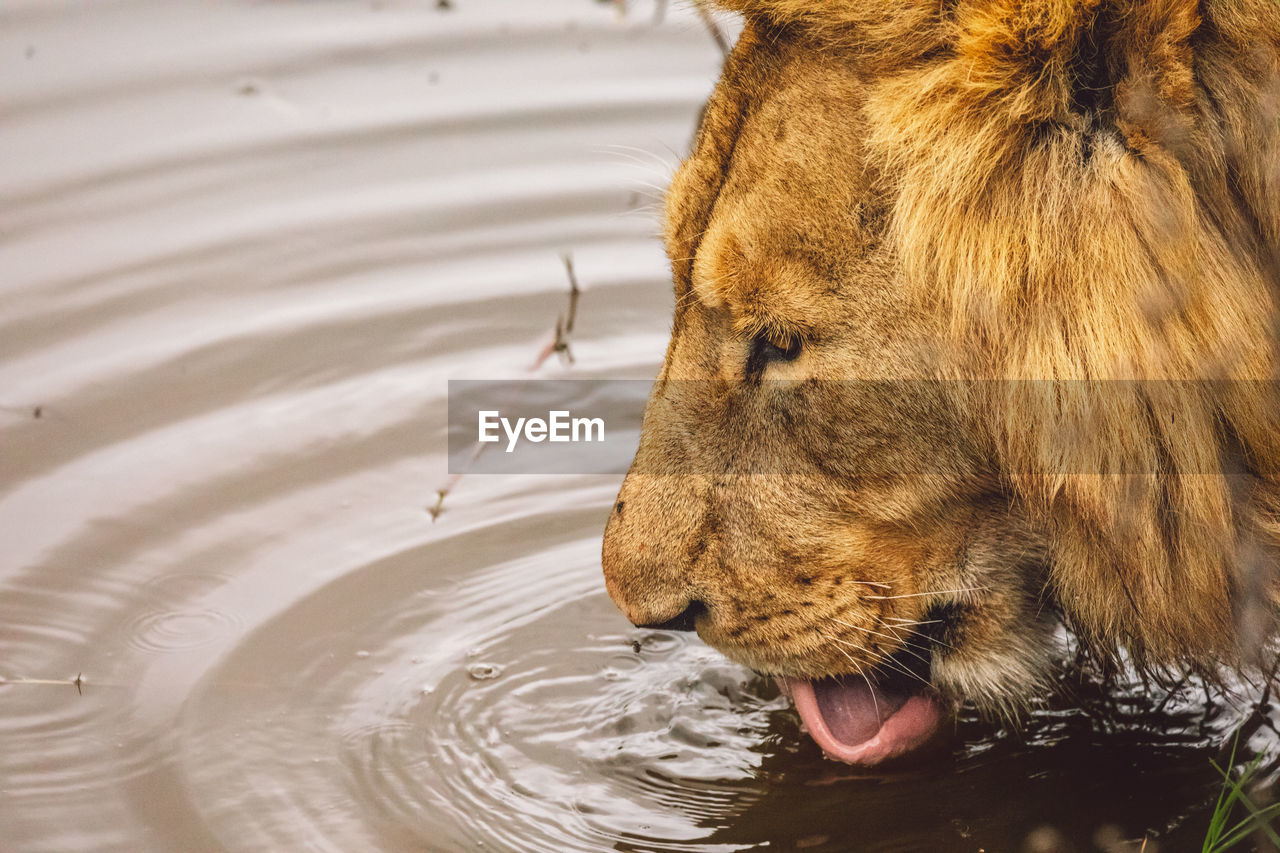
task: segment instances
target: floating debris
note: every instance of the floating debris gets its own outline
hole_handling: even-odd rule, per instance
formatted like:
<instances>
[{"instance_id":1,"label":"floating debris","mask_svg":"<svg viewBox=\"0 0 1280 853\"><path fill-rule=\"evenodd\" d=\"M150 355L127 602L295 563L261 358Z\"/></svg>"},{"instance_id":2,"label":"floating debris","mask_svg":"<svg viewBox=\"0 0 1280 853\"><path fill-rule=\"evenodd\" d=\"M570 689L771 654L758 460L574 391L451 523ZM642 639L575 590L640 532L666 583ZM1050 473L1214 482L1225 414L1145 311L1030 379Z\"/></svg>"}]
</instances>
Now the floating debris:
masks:
<instances>
[{"instance_id":1,"label":"floating debris","mask_svg":"<svg viewBox=\"0 0 1280 853\"><path fill-rule=\"evenodd\" d=\"M435 504L427 508L433 522L437 520L444 510L444 500L463 477L463 473L458 473L451 476L444 486L436 491L437 498ZM487 445L477 444L476 449L467 465L468 468L473 464Z\"/></svg>"},{"instance_id":2,"label":"floating debris","mask_svg":"<svg viewBox=\"0 0 1280 853\"><path fill-rule=\"evenodd\" d=\"M575 363L569 345L575 326L579 302L582 291L577 279L571 254L563 254L562 258L569 284L567 312L558 316L552 339L540 353L535 361L528 369L531 373L539 369L552 354L558 354L570 364ZM445 500L465 474L489 445L477 443L471 457L464 470L451 476L442 488L437 489L435 503L425 508L433 523L437 521L444 511Z\"/></svg>"},{"instance_id":3,"label":"floating debris","mask_svg":"<svg viewBox=\"0 0 1280 853\"><path fill-rule=\"evenodd\" d=\"M492 680L501 676L503 671L502 667L496 664L490 663L475 663L467 666L467 671L470 677L474 680L481 681Z\"/></svg>"},{"instance_id":4,"label":"floating debris","mask_svg":"<svg viewBox=\"0 0 1280 853\"><path fill-rule=\"evenodd\" d=\"M6 405L0 404L0 411L22 416L29 416L35 419L40 419L46 414L44 405L37 405L31 406L23 404L13 405Z\"/></svg>"},{"instance_id":5,"label":"floating debris","mask_svg":"<svg viewBox=\"0 0 1280 853\"><path fill-rule=\"evenodd\" d=\"M428 507L428 512L431 517L433 522L438 520L439 516L443 510L443 506L444 500L448 493L448 488L437 490L437 500L434 506ZM451 484L456 481L450 480Z\"/></svg>"},{"instance_id":6,"label":"floating debris","mask_svg":"<svg viewBox=\"0 0 1280 853\"><path fill-rule=\"evenodd\" d=\"M566 253L562 258L568 278L570 288L567 313L558 316L552 341L541 352L531 369L535 370L541 367L552 354L557 354L569 364L573 364L574 360L570 347L571 336L574 330L581 291L574 269L572 255Z\"/></svg>"},{"instance_id":7,"label":"floating debris","mask_svg":"<svg viewBox=\"0 0 1280 853\"><path fill-rule=\"evenodd\" d=\"M73 679L66 679L62 680L48 679L13 678L0 676L0 686L33 685L58 686L75 686L79 695L83 695L83 687L87 685L88 681L81 672Z\"/></svg>"}]
</instances>

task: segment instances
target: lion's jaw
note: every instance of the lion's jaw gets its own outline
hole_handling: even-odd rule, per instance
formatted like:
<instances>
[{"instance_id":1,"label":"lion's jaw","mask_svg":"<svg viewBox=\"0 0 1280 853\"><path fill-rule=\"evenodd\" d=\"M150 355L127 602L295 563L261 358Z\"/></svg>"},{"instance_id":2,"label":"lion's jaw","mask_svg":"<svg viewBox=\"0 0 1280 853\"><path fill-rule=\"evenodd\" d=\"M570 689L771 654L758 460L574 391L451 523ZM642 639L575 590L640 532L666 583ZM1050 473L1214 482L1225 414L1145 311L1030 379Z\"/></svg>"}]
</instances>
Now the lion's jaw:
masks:
<instances>
[{"instance_id":1,"label":"lion's jaw","mask_svg":"<svg viewBox=\"0 0 1280 853\"><path fill-rule=\"evenodd\" d=\"M934 742L956 704L968 700L993 717L1015 712L1047 687L1055 652L1053 603L1044 599L1044 546L997 497L952 499L958 484L937 476L868 483L822 475L727 475L719 479L685 473L645 473L648 452L644 448L624 485L606 530L604 556L606 582L613 599L634 623L647 626L695 628L702 639L735 661L776 678L793 700L809 732L830 757L860 765L900 758ZM668 428L650 420L644 447L664 447Z\"/></svg>"}]
</instances>

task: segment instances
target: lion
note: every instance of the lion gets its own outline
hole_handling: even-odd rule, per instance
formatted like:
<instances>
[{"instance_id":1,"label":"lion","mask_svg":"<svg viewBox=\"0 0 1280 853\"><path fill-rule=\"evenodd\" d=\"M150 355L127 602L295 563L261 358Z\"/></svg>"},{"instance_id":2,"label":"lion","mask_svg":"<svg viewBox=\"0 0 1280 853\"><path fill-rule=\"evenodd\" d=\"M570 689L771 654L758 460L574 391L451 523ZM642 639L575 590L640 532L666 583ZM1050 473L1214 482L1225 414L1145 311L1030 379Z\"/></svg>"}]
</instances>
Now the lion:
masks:
<instances>
[{"instance_id":1,"label":"lion","mask_svg":"<svg viewBox=\"0 0 1280 853\"><path fill-rule=\"evenodd\" d=\"M692 154L674 176L666 199L664 237L674 277L675 309L670 344L645 412L640 446L606 524L602 560L608 594L636 626L691 630L730 658L778 680L827 756L865 767L922 753L961 704L1013 721L1056 687L1065 629L1097 660L1157 677L1248 669L1265 663L1280 599L1280 433L1276 389L1280 283L1280 2L1258 0L717 0L745 23L702 118Z\"/></svg>"}]
</instances>

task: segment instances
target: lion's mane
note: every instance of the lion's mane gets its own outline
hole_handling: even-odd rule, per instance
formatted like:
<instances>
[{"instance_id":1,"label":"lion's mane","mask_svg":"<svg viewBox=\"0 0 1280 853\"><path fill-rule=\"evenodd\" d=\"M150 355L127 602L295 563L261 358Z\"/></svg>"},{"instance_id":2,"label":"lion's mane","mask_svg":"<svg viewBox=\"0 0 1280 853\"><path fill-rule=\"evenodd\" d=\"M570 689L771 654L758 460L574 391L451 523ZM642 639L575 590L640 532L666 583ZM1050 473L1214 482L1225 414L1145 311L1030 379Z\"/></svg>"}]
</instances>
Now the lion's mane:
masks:
<instances>
[{"instance_id":1,"label":"lion's mane","mask_svg":"<svg viewBox=\"0 0 1280 853\"><path fill-rule=\"evenodd\" d=\"M1013 491L1046 520L1053 538L1053 580L1080 635L1105 652L1124 647L1149 668L1238 662L1257 648L1275 600L1274 561L1280 537L1280 423L1274 391L1280 248L1280 2L1265 0L719 0L765 30L800 29L820 47L858 56L870 82L864 116L891 211L890 233L908 280L923 301L944 314L955 376L992 380L978 402L989 415L993 446ZM1128 393L1100 394L1091 382L1141 379ZM1089 380L1046 385L1023 380Z\"/></svg>"}]
</instances>

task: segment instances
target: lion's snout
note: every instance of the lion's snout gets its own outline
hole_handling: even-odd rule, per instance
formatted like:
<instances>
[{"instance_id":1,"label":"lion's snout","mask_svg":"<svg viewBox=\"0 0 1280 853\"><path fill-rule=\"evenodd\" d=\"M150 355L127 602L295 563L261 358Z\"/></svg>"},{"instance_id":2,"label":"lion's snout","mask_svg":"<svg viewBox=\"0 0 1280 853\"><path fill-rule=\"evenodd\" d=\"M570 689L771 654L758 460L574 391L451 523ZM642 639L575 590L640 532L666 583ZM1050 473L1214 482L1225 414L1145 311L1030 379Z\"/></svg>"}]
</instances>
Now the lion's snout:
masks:
<instances>
[{"instance_id":1,"label":"lion's snout","mask_svg":"<svg viewBox=\"0 0 1280 853\"><path fill-rule=\"evenodd\" d=\"M691 582L692 574L688 552L680 554L681 537L676 530L658 529L653 523L653 519L672 518L671 494L644 485L635 483L629 476L611 513L603 541L602 563L607 589L613 601L629 620L639 627L693 631L698 617L706 612L706 604L699 599Z\"/></svg>"}]
</instances>

